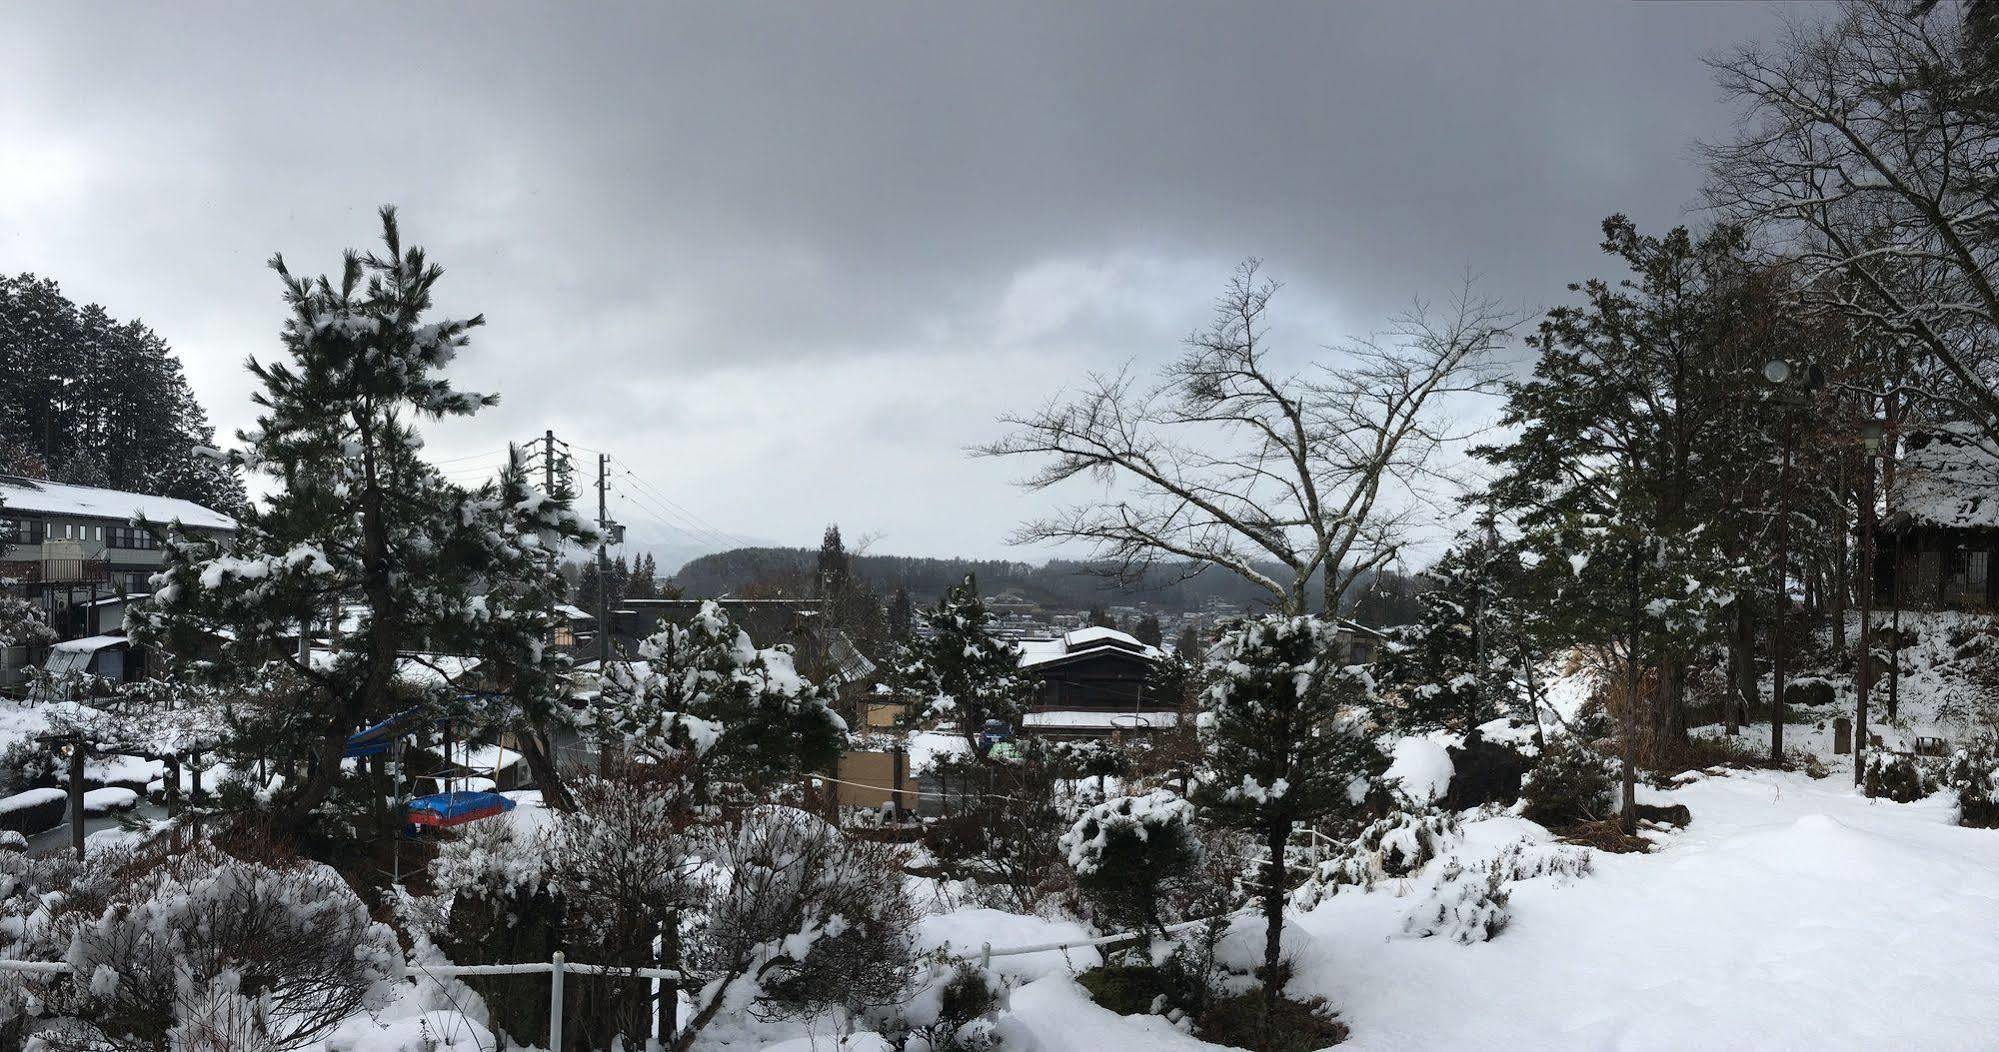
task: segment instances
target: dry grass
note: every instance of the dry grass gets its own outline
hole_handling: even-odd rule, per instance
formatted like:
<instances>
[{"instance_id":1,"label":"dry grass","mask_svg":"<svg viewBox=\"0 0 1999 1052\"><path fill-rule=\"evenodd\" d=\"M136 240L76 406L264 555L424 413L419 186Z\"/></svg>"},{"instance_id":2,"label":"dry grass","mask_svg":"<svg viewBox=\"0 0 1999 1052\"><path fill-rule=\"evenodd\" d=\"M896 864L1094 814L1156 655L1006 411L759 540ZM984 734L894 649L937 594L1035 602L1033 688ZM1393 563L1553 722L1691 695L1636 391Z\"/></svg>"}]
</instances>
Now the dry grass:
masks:
<instances>
[{"instance_id":1,"label":"dry grass","mask_svg":"<svg viewBox=\"0 0 1999 1052\"><path fill-rule=\"evenodd\" d=\"M1648 853L1652 848L1651 842L1642 837L1624 833L1615 818L1598 821L1579 823L1562 831L1561 841L1613 853Z\"/></svg>"}]
</instances>

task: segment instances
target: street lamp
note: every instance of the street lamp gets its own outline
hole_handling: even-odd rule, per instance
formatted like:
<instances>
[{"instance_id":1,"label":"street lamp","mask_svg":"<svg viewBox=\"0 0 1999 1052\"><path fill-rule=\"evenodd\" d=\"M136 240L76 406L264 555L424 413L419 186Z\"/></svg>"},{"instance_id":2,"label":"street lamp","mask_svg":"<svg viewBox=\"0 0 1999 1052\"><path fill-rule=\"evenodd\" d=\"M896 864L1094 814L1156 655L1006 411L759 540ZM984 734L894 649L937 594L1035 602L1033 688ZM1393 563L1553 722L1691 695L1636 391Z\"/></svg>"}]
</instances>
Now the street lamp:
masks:
<instances>
[{"instance_id":1,"label":"street lamp","mask_svg":"<svg viewBox=\"0 0 1999 1052\"><path fill-rule=\"evenodd\" d=\"M1860 603L1860 655L1856 673L1857 695L1854 745L1855 785L1864 783L1864 753L1869 741L1868 726L1869 704L1873 680L1872 609L1875 587L1874 548L1875 503L1874 488L1875 459L1880 452L1886 431L1885 421L1871 416L1860 423L1859 432L1865 453L1861 483L1860 508L1861 562L1864 574Z\"/></svg>"}]
</instances>

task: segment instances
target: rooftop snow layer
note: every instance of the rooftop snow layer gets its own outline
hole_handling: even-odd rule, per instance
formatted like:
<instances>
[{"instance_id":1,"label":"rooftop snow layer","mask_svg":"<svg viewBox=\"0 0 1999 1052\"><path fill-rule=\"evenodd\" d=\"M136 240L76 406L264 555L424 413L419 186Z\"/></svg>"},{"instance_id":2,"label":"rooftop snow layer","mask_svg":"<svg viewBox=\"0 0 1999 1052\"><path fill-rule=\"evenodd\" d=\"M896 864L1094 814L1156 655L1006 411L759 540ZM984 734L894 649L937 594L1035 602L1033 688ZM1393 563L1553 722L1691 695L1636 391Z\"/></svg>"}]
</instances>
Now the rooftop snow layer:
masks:
<instances>
[{"instance_id":1,"label":"rooftop snow layer","mask_svg":"<svg viewBox=\"0 0 1999 1052\"><path fill-rule=\"evenodd\" d=\"M132 493L115 490L26 479L14 476L0 476L0 504L7 509L48 514L126 521L142 516L149 521L161 524L178 521L188 526L227 530L236 529L235 519L190 501L167 497Z\"/></svg>"},{"instance_id":2,"label":"rooftop snow layer","mask_svg":"<svg viewBox=\"0 0 1999 1052\"><path fill-rule=\"evenodd\" d=\"M1990 439L1968 425L1940 425L1909 436L1887 505L1918 523L1943 527L1999 527L1999 453Z\"/></svg>"}]
</instances>

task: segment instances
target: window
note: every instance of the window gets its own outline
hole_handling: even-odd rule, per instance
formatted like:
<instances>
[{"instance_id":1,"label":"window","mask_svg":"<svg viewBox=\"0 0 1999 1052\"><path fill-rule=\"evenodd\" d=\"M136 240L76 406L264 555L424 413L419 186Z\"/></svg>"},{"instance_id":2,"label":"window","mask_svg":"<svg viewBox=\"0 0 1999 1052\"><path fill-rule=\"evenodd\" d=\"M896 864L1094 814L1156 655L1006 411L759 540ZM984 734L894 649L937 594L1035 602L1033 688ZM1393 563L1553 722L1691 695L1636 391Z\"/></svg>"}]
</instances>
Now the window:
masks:
<instances>
[{"instance_id":1,"label":"window","mask_svg":"<svg viewBox=\"0 0 1999 1052\"><path fill-rule=\"evenodd\" d=\"M1951 553L1950 572L1946 581L1946 596L1952 600L1959 602L1982 603L1986 598L1989 575L1989 552L1960 549Z\"/></svg>"},{"instance_id":2,"label":"window","mask_svg":"<svg viewBox=\"0 0 1999 1052\"><path fill-rule=\"evenodd\" d=\"M63 535L64 539L74 539L74 524L70 523L63 523Z\"/></svg>"},{"instance_id":3,"label":"window","mask_svg":"<svg viewBox=\"0 0 1999 1052\"><path fill-rule=\"evenodd\" d=\"M104 539L103 526L93 527L94 535L93 539L100 542Z\"/></svg>"},{"instance_id":4,"label":"window","mask_svg":"<svg viewBox=\"0 0 1999 1052\"><path fill-rule=\"evenodd\" d=\"M107 547L112 548L140 550L153 550L158 546L151 534L137 527L123 526L115 526L110 528L107 538Z\"/></svg>"}]
</instances>

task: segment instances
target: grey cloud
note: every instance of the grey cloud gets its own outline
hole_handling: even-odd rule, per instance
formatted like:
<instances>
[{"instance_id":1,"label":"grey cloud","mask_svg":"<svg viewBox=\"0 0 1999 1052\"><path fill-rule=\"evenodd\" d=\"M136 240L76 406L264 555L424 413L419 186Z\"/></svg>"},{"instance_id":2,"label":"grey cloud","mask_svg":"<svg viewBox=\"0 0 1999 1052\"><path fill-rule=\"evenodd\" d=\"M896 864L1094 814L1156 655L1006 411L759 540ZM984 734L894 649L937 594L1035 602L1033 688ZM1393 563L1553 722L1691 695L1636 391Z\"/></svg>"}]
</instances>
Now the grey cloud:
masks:
<instances>
[{"instance_id":1,"label":"grey cloud","mask_svg":"<svg viewBox=\"0 0 1999 1052\"><path fill-rule=\"evenodd\" d=\"M1279 306L1285 339L1300 352L1373 327L1416 294L1439 294L1469 265L1503 298L1535 306L1561 297L1563 283L1600 271L1594 223L1620 209L1654 226L1679 221L1699 182L1685 143L1727 125L1697 54L1769 30L1777 10L1759 5L1649 3L1130 4L379 5L335 9L43 5L13 10L0 50L0 219L0 268L45 271L122 315L144 317L176 343L218 422L247 420L242 356L271 351L280 308L262 261L274 248L313 271L370 236L374 204L391 200L447 269L446 307L487 312L492 323L463 365L467 386L501 390L501 409L436 437L440 453L473 451L550 426L614 451L728 531L808 543L830 517L883 533L882 550L989 554L1032 501L1004 488L1012 468L962 459L1001 408L1035 403L1088 369L1169 352L1237 258L1259 254L1290 287Z\"/></svg>"}]
</instances>

